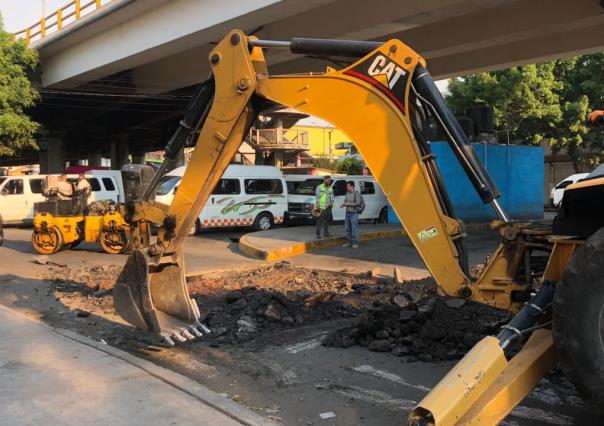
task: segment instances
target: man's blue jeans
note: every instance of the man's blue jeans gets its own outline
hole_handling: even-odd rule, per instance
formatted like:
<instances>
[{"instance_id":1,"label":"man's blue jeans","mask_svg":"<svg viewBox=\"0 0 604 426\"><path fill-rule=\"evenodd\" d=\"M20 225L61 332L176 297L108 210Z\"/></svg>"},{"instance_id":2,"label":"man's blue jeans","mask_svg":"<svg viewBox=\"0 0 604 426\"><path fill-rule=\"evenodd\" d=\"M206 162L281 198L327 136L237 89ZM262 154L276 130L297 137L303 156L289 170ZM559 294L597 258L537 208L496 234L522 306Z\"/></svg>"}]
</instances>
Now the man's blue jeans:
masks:
<instances>
[{"instance_id":1,"label":"man's blue jeans","mask_svg":"<svg viewBox=\"0 0 604 426\"><path fill-rule=\"evenodd\" d=\"M346 239L352 244L359 244L359 233L358 212L346 212L345 219Z\"/></svg>"}]
</instances>

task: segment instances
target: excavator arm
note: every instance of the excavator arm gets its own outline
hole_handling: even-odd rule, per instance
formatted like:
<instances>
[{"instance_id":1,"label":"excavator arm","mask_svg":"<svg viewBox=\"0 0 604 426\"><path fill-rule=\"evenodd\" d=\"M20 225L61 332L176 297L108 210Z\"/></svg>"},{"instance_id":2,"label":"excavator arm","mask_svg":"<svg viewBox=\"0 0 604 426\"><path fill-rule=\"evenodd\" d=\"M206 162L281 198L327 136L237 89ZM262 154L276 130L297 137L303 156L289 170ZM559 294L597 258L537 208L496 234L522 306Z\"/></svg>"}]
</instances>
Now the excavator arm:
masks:
<instances>
[{"instance_id":1,"label":"excavator arm","mask_svg":"<svg viewBox=\"0 0 604 426\"><path fill-rule=\"evenodd\" d=\"M294 39L290 42L259 40L236 30L228 34L208 55L213 77L206 84L205 105L196 105L200 130L195 150L168 212L158 212L151 202L134 203L132 216L141 222L152 221L161 225L156 243L146 247L136 247L127 261L114 290L116 308L123 318L139 328L160 334L168 343L183 342L210 332L201 322L198 306L188 295L182 249L187 234L257 116L263 110L276 104L294 108L332 123L351 137L401 221L406 232L441 289L450 296L461 297L520 313L513 329L517 331L534 324L538 316L529 314L522 308L532 288L527 267L533 250L551 250L551 244L538 240L539 232L527 231L525 224L511 222L496 200L499 194L484 167L476 157L463 131L446 105L427 70L424 59L398 39L383 43L334 40ZM454 153L483 202L491 204L499 220L495 224L502 237L502 242L477 279L470 278L463 241L463 224L456 219L424 132L431 118L442 128ZM515 333L509 330L480 343L458 366L413 413L412 424L453 424L473 409L480 415L485 412L475 404L492 386L509 365L503 351ZM269 75L263 51L270 48L290 49L291 53L354 58L354 62L346 68L311 74ZM541 360L551 347L546 337L538 341L544 349L531 354ZM523 380L516 393L519 398L530 390L532 380ZM518 281L517 276L524 266L527 279ZM549 294L540 293L543 299L534 303L546 304ZM511 409L509 404L496 415L502 416ZM534 378L538 374L531 370L523 373ZM191 122L180 129L191 128ZM477 419L470 415L470 424ZM159 182L160 172L153 182Z\"/></svg>"}]
</instances>

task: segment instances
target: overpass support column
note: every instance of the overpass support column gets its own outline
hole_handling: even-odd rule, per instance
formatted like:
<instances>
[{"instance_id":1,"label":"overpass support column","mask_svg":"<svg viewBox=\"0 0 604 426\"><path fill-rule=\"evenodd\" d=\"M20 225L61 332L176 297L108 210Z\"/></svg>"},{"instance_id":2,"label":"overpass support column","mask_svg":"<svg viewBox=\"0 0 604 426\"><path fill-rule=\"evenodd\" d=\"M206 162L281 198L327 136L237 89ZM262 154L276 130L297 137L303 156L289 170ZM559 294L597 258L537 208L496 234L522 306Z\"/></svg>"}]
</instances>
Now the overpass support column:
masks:
<instances>
[{"instance_id":1,"label":"overpass support column","mask_svg":"<svg viewBox=\"0 0 604 426\"><path fill-rule=\"evenodd\" d=\"M58 138L47 138L39 142L39 147L40 149L39 154L40 174L53 174L65 172L65 165L66 163L63 156L62 141Z\"/></svg>"},{"instance_id":2,"label":"overpass support column","mask_svg":"<svg viewBox=\"0 0 604 426\"><path fill-rule=\"evenodd\" d=\"M129 163L129 144L127 139L121 138L117 138L119 139L111 141L111 168L114 170L120 170L122 166Z\"/></svg>"},{"instance_id":3,"label":"overpass support column","mask_svg":"<svg viewBox=\"0 0 604 426\"><path fill-rule=\"evenodd\" d=\"M88 158L88 165L94 167L100 167L102 164L102 155L97 153L89 153Z\"/></svg>"},{"instance_id":4,"label":"overpass support column","mask_svg":"<svg viewBox=\"0 0 604 426\"><path fill-rule=\"evenodd\" d=\"M132 153L132 163L135 164L145 164L145 157L146 153L143 151L136 151Z\"/></svg>"}]
</instances>

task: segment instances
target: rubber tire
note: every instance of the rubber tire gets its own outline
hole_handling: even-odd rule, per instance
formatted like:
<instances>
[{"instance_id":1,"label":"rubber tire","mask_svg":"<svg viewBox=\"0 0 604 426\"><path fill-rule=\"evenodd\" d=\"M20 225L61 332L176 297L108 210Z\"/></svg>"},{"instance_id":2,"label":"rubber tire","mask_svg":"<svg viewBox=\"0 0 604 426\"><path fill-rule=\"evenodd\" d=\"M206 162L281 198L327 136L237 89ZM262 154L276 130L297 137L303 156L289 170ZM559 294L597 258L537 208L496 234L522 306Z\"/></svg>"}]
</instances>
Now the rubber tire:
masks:
<instances>
[{"instance_id":1,"label":"rubber tire","mask_svg":"<svg viewBox=\"0 0 604 426\"><path fill-rule=\"evenodd\" d=\"M379 216L376 222L379 224L387 224L388 222L388 212L387 207L384 207L380 212Z\"/></svg>"},{"instance_id":2,"label":"rubber tire","mask_svg":"<svg viewBox=\"0 0 604 426\"><path fill-rule=\"evenodd\" d=\"M256 231L263 231L271 229L274 225L274 220L273 215L267 212L262 212L256 217L254 221L253 226ZM267 223L261 219L268 218L269 222L269 226L264 228L261 227L261 221L264 223Z\"/></svg>"},{"instance_id":3,"label":"rubber tire","mask_svg":"<svg viewBox=\"0 0 604 426\"><path fill-rule=\"evenodd\" d=\"M193 226L190 231L189 230L188 236L192 236L200 234L202 230L201 225L199 218L198 218Z\"/></svg>"},{"instance_id":4,"label":"rubber tire","mask_svg":"<svg viewBox=\"0 0 604 426\"><path fill-rule=\"evenodd\" d=\"M553 306L553 335L554 343L559 352L561 367L569 379L575 386L587 404L596 415L604 417L604 227L589 238L572 256L556 289Z\"/></svg>"}]
</instances>

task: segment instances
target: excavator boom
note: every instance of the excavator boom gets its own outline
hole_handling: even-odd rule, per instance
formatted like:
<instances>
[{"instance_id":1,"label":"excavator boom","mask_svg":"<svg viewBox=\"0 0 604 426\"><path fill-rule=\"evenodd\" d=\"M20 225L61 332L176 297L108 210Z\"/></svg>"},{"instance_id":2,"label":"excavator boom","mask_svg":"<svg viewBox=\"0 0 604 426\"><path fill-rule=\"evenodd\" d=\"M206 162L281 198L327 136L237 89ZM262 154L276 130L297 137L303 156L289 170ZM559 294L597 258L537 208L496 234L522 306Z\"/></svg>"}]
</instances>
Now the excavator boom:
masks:
<instances>
[{"instance_id":1,"label":"excavator boom","mask_svg":"<svg viewBox=\"0 0 604 426\"><path fill-rule=\"evenodd\" d=\"M446 294L478 302L519 313L507 330L480 343L414 411L409 424L455 424L463 418L465 423L474 423L488 412L491 420L504 417L531 388L555 358L551 351L551 336L545 331L532 339L527 351L521 351L517 363L507 361L505 349L523 331L533 327L551 301L552 287L544 285L530 304L543 311L526 311L525 303L533 290L531 271L532 254L537 251L554 252L545 275L556 282L574 246L559 247L547 238L547 231L533 230L527 224L511 222L498 202L499 192L471 147L463 131L436 88L423 58L399 40L394 39L383 43L338 40L294 39L288 42L259 40L234 29L209 54L212 76L195 97L194 107L197 115L187 120L169 146L172 152L195 122L201 127L196 147L175 197L168 209L143 200L131 206L131 223L153 223L160 226L156 244L135 247L116 284L114 296L117 311L134 326L162 335L168 343L188 341L210 331L200 322L200 310L187 293L182 250L186 236L251 126L263 109L281 105L327 120L350 136L372 172L436 282ZM476 279L469 276L462 221L456 219L425 134L430 122L436 122L445 133L452 150L483 202L491 205L498 219L494 225L501 235L502 242ZM270 75L264 56L264 48L288 49L295 54L355 58L347 68L310 74ZM513 387L514 397L508 398ZM540 368L530 368L540 362Z\"/></svg>"}]
</instances>

